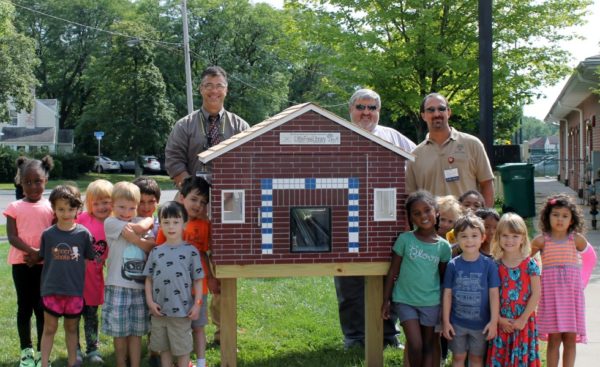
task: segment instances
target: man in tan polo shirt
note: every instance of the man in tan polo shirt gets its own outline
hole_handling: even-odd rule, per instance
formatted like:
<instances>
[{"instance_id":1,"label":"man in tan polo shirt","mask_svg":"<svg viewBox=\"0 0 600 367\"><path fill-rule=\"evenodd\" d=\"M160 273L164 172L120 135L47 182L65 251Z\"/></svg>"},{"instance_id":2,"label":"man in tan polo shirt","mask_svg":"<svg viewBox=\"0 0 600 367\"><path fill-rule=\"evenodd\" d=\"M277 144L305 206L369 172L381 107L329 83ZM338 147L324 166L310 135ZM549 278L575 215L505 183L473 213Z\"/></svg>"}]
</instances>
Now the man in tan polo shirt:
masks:
<instances>
[{"instance_id":1,"label":"man in tan polo shirt","mask_svg":"<svg viewBox=\"0 0 600 367\"><path fill-rule=\"evenodd\" d=\"M494 193L493 172L483 145L477 137L460 132L449 126L449 119L451 115L451 110L445 97L437 93L431 93L425 97L420 107L421 117L427 124L429 131L424 141L420 143L412 153L416 156L415 161L407 164L406 178L407 194L422 189L429 191L436 196L451 195L458 197L466 191L474 189L479 191L484 196L486 207L492 207L494 202Z\"/></svg>"}]
</instances>

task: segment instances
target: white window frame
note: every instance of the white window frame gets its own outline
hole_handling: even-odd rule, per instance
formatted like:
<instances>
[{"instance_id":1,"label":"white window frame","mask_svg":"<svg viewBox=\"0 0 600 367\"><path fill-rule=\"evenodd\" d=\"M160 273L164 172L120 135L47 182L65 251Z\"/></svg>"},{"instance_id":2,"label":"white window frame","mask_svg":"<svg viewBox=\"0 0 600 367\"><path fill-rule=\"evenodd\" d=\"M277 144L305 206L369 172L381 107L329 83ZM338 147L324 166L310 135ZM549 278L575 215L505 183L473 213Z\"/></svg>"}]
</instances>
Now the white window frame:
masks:
<instances>
[{"instance_id":1,"label":"white window frame","mask_svg":"<svg viewBox=\"0 0 600 367\"><path fill-rule=\"evenodd\" d=\"M222 190L221 194L221 211L222 215L221 217L222 223L226 224L245 223L245 190ZM231 212L225 210L225 199L228 194L232 194L234 198L239 195L241 198L241 219L231 219L227 217L227 214Z\"/></svg>"},{"instance_id":2,"label":"white window frame","mask_svg":"<svg viewBox=\"0 0 600 367\"><path fill-rule=\"evenodd\" d=\"M375 188L373 192L373 201L374 221L397 221L397 212L396 208L397 196L397 190L394 188ZM388 215L381 215L382 207L383 204L380 199L381 195L384 195L386 201L385 205L388 206L391 205L393 209L389 211L392 208L387 207Z\"/></svg>"}]
</instances>

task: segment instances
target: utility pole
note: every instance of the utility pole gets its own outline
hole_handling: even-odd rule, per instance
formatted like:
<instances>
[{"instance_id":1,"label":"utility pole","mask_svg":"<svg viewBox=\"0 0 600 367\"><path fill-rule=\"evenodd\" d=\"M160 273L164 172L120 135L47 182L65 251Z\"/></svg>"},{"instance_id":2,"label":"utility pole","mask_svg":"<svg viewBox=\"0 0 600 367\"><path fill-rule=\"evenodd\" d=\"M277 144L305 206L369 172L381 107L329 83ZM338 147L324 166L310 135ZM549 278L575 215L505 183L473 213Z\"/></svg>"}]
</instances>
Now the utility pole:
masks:
<instances>
[{"instance_id":1,"label":"utility pole","mask_svg":"<svg viewBox=\"0 0 600 367\"><path fill-rule=\"evenodd\" d=\"M189 44L188 20L187 15L187 7L186 0L182 0L182 10L183 32L184 47L185 63L186 85L186 92L187 102L188 114L190 114L194 111L193 105L192 84L190 55Z\"/></svg>"},{"instance_id":2,"label":"utility pole","mask_svg":"<svg viewBox=\"0 0 600 367\"><path fill-rule=\"evenodd\" d=\"M480 113L480 121L479 136L485 148L487 154L494 165L493 138L493 88L492 65L493 65L492 46L493 39L492 34L492 0L479 0L478 12L479 14L479 91Z\"/></svg>"}]
</instances>

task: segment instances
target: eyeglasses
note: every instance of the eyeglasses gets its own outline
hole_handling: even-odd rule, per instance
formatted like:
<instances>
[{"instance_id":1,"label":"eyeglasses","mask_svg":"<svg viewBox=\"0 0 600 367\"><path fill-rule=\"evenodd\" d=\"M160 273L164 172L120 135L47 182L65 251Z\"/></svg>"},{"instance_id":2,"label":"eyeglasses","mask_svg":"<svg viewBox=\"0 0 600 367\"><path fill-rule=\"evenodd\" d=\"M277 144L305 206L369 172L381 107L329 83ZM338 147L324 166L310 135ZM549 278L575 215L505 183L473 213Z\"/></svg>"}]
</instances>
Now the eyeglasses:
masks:
<instances>
[{"instance_id":1,"label":"eyeglasses","mask_svg":"<svg viewBox=\"0 0 600 367\"><path fill-rule=\"evenodd\" d=\"M440 106L436 108L434 107L430 107L425 109L425 111L431 113L435 113L437 109L438 112L444 112L448 110L448 107L444 106Z\"/></svg>"},{"instance_id":2,"label":"eyeglasses","mask_svg":"<svg viewBox=\"0 0 600 367\"><path fill-rule=\"evenodd\" d=\"M355 105L355 108L360 111L365 111L363 110L367 109L371 111L376 111L378 107L375 105L368 105L359 104Z\"/></svg>"},{"instance_id":3,"label":"eyeglasses","mask_svg":"<svg viewBox=\"0 0 600 367\"><path fill-rule=\"evenodd\" d=\"M222 91L220 90L224 90L227 86L226 84L219 83L215 84L211 83L205 83L207 84L202 84L201 87L207 90L212 90L216 89Z\"/></svg>"}]
</instances>

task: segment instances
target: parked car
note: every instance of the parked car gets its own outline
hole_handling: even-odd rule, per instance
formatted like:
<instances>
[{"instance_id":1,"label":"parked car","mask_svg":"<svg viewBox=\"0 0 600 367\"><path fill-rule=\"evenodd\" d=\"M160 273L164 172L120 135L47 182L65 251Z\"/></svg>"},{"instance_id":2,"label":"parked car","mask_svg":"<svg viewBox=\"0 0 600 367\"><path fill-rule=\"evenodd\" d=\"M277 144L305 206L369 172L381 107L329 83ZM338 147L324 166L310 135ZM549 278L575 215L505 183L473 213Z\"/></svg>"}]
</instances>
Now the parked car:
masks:
<instances>
[{"instance_id":1,"label":"parked car","mask_svg":"<svg viewBox=\"0 0 600 367\"><path fill-rule=\"evenodd\" d=\"M94 171L100 173L107 171L108 172L112 171L114 172L118 172L122 169L119 163L105 156L95 156L95 162L93 168Z\"/></svg>"},{"instance_id":2,"label":"parked car","mask_svg":"<svg viewBox=\"0 0 600 367\"><path fill-rule=\"evenodd\" d=\"M160 173L161 167L159 162L156 156L150 155L141 155L137 158L142 168L145 173L151 173L156 174ZM131 171L131 172L135 171L135 162L133 159L130 159L117 162L120 164L121 170L126 171Z\"/></svg>"}]
</instances>

